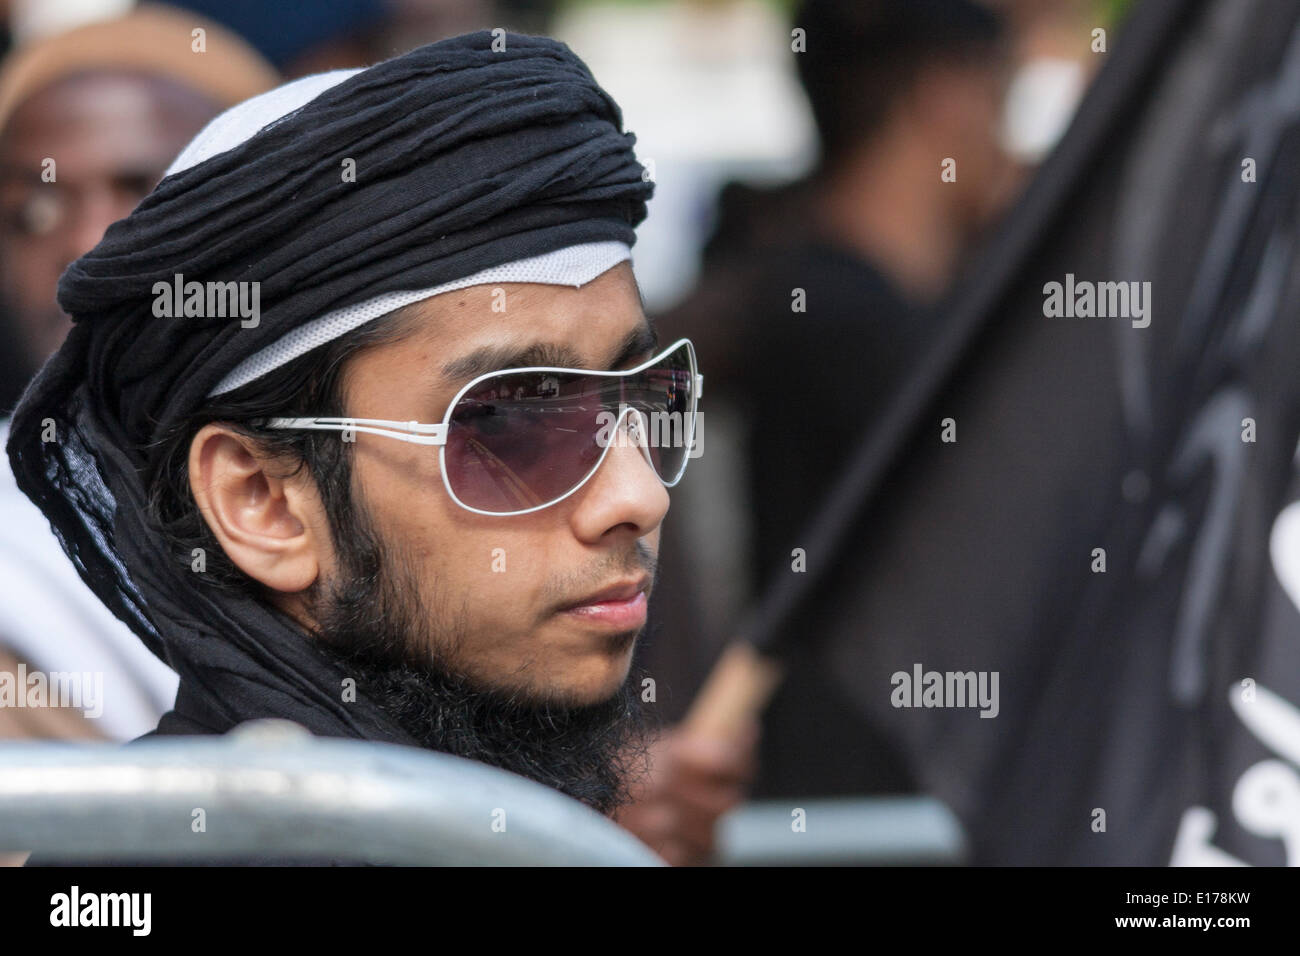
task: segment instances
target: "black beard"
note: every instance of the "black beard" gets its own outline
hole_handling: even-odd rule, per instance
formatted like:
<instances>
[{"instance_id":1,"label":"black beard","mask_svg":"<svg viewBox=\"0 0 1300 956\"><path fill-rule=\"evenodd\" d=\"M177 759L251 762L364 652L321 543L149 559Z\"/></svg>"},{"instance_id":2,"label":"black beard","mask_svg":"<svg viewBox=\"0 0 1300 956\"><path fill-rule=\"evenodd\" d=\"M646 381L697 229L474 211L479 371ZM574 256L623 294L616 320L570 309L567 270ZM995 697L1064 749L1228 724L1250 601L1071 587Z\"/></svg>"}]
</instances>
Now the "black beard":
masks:
<instances>
[{"instance_id":1,"label":"black beard","mask_svg":"<svg viewBox=\"0 0 1300 956\"><path fill-rule=\"evenodd\" d=\"M436 617L425 608L410 563L382 546L356 497L349 514L339 516L340 568L337 579L313 594L320 650L357 682L358 691L384 710L424 748L460 756L513 772L560 791L606 815L628 800L631 789L648 768L649 718L638 694L641 675L635 671L609 699L588 706L551 700L535 700L475 683L423 649L462 639L465 630L464 611L454 618L441 601Z\"/></svg>"}]
</instances>

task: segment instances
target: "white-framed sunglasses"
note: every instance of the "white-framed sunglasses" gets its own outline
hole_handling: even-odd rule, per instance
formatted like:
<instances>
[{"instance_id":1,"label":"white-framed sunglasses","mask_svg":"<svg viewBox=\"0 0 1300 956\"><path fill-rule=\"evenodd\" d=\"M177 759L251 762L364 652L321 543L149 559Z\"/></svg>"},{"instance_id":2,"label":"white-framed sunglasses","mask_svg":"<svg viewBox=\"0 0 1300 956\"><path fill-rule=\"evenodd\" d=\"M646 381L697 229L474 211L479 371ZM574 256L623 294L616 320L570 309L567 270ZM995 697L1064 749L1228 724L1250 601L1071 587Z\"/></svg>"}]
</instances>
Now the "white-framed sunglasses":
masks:
<instances>
[{"instance_id":1,"label":"white-framed sunglasses","mask_svg":"<svg viewBox=\"0 0 1300 956\"><path fill-rule=\"evenodd\" d=\"M596 473L612 445L618 444L626 428L663 485L673 488L684 474L694 442L703 377L698 371L693 344L683 337L633 370L607 371L553 367L531 367L488 372L473 379L457 392L440 424L356 418L271 418L261 424L272 430L316 430L370 434L416 444L439 446L441 478L449 496L461 507L478 514L498 516L523 515L551 506L577 492Z\"/></svg>"}]
</instances>

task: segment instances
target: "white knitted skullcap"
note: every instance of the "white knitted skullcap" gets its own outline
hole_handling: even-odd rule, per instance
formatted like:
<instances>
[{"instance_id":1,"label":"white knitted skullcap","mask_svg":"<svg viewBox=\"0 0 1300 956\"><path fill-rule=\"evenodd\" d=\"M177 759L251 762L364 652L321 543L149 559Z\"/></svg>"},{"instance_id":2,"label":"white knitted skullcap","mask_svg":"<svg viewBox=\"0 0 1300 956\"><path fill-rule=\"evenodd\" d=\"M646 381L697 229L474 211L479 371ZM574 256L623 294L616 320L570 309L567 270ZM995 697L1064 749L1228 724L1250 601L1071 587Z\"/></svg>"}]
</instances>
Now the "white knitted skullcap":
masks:
<instances>
[{"instance_id":1,"label":"white knitted skullcap","mask_svg":"<svg viewBox=\"0 0 1300 956\"><path fill-rule=\"evenodd\" d=\"M270 90L227 109L208 123L182 151L163 176L169 176L197 165L250 139L261 130L299 109L335 85L362 71L358 69L347 69L306 76Z\"/></svg>"},{"instance_id":2,"label":"white knitted skullcap","mask_svg":"<svg viewBox=\"0 0 1300 956\"><path fill-rule=\"evenodd\" d=\"M628 244L615 240L579 244L489 268L469 276L429 288L391 292L328 313L294 329L240 363L209 393L210 397L238 388L302 355L396 309L439 294L481 284L511 282L540 283L580 287L631 256ZM304 77L247 100L217 116L189 143L165 174L175 174L240 145L266 127L296 111L332 87L361 71L353 68Z\"/></svg>"},{"instance_id":3,"label":"white knitted skullcap","mask_svg":"<svg viewBox=\"0 0 1300 956\"><path fill-rule=\"evenodd\" d=\"M416 290L391 292L333 311L296 328L241 362L208 393L210 397L238 388L306 353L396 309L439 294L481 284L509 282L539 283L580 287L621 262L630 259L630 248L625 242L613 240L574 245L540 255L489 268L469 276L433 287Z\"/></svg>"}]
</instances>

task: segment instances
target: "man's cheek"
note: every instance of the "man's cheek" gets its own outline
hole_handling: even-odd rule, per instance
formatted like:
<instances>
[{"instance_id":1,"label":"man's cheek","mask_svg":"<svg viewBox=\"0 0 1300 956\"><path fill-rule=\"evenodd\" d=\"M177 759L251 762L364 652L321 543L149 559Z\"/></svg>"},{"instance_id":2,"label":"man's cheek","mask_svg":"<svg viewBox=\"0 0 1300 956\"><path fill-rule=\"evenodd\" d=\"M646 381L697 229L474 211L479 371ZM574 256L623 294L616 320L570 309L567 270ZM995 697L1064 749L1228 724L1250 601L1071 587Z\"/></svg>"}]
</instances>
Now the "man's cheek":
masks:
<instances>
[{"instance_id":1,"label":"man's cheek","mask_svg":"<svg viewBox=\"0 0 1300 956\"><path fill-rule=\"evenodd\" d=\"M536 588L526 566L519 566L523 561L516 562L509 547L495 546L476 556L466 555L451 567L446 567L442 580L443 586L449 588L449 595L466 603L470 611L471 626L480 633L508 635L535 626L537 613Z\"/></svg>"}]
</instances>

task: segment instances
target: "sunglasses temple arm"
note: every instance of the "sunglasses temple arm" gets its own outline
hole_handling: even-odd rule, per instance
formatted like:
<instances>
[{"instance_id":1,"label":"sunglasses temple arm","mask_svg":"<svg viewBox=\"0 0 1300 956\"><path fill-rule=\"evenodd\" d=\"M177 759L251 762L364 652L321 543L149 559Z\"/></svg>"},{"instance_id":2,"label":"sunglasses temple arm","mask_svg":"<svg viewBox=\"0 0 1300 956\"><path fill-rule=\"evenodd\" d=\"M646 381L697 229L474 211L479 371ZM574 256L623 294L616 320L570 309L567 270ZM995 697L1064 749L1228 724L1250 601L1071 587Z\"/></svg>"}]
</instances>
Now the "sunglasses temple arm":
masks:
<instances>
[{"instance_id":1,"label":"sunglasses temple arm","mask_svg":"<svg viewBox=\"0 0 1300 956\"><path fill-rule=\"evenodd\" d=\"M273 418L264 423L264 427L274 430L308 430L342 432L357 432L387 437L410 443L426 445L443 445L446 440L446 426L442 424L428 424L369 419L303 418Z\"/></svg>"}]
</instances>

